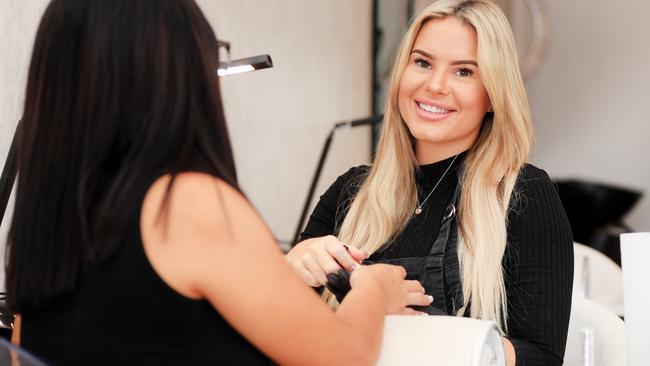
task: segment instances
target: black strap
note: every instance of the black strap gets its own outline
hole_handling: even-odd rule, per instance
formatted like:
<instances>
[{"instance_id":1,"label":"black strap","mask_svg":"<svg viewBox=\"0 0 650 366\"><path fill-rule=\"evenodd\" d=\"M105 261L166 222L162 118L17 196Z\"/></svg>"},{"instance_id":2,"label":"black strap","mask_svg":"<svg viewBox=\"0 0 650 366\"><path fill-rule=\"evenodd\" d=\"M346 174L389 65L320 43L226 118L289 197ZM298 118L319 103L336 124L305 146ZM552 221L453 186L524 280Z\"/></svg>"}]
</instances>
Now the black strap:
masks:
<instances>
[{"instance_id":1,"label":"black strap","mask_svg":"<svg viewBox=\"0 0 650 366\"><path fill-rule=\"evenodd\" d=\"M454 215L449 220L449 234L444 269L445 282L448 289L447 298L451 300L451 307L449 310L454 315L463 305L464 301L458 253L458 247L459 241L458 234L458 220L457 211L460 201L460 193L462 188L460 177L459 178L452 202L454 202Z\"/></svg>"}]
</instances>

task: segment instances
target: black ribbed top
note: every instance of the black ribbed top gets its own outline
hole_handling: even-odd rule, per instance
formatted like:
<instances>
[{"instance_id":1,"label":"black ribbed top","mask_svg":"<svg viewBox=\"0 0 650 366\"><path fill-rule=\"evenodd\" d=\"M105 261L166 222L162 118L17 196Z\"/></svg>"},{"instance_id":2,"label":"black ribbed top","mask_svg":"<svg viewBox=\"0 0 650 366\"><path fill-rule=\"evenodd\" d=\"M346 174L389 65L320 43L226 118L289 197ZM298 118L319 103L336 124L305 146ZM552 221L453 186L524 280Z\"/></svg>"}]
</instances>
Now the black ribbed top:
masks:
<instances>
[{"instance_id":1,"label":"black ribbed top","mask_svg":"<svg viewBox=\"0 0 650 366\"><path fill-rule=\"evenodd\" d=\"M508 335L515 348L518 366L527 365L562 365L566 341L571 304L573 272L573 242L569 223L554 186L547 174L533 165L528 164L521 170L515 190L516 194L508 218L508 243L503 261L505 284L508 301ZM461 154L433 193L424 204L421 215L415 215L405 228L387 248L370 256L373 261L410 257L422 257L428 255L440 229L441 221L447 207L451 202L465 154ZM368 166L359 166L351 169L339 177L321 197L303 233L300 240L338 233L338 228L346 215L349 204L369 171ZM421 166L416 175L420 203L426 197L452 161L453 157L436 163Z\"/></svg>"}]
</instances>

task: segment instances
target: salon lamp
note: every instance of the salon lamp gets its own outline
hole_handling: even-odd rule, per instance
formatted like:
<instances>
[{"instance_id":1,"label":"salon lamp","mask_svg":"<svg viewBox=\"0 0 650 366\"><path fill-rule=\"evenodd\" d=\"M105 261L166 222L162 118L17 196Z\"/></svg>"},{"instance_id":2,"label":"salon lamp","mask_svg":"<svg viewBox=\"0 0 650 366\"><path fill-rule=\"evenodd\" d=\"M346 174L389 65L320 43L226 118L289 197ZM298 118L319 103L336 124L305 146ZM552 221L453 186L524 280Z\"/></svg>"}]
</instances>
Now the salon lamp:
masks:
<instances>
[{"instance_id":1,"label":"salon lamp","mask_svg":"<svg viewBox=\"0 0 650 366\"><path fill-rule=\"evenodd\" d=\"M301 215L299 219L291 246L297 244L301 232L319 179L334 135L337 130L344 127L351 128L362 126L375 126L383 120L383 114L378 114L367 118L349 121L338 122L333 126L328 135L323 146L316 170L312 179L305 203L304 203Z\"/></svg>"},{"instance_id":2,"label":"salon lamp","mask_svg":"<svg viewBox=\"0 0 650 366\"><path fill-rule=\"evenodd\" d=\"M230 42L218 40L218 47L226 49L227 61L218 63L218 76L227 76L273 67L271 58L269 54L255 56L233 60L230 59Z\"/></svg>"}]
</instances>

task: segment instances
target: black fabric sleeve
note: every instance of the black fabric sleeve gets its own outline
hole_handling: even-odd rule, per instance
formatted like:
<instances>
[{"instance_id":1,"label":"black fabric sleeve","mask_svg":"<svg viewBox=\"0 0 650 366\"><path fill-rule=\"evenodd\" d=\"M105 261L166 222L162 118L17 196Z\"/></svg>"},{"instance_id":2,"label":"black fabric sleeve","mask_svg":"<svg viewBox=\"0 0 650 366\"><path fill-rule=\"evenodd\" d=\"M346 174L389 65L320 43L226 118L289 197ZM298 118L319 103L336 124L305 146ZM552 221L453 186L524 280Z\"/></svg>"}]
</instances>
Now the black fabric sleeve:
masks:
<instances>
[{"instance_id":1,"label":"black fabric sleeve","mask_svg":"<svg viewBox=\"0 0 650 366\"><path fill-rule=\"evenodd\" d=\"M504 258L504 277L508 302L507 336L513 344L515 349L517 366L538 365L562 365L565 349L571 306L573 274L573 241L569 223L554 185L545 172L528 164L522 170L509 216L508 245Z\"/></svg>"},{"instance_id":2,"label":"black fabric sleeve","mask_svg":"<svg viewBox=\"0 0 650 366\"><path fill-rule=\"evenodd\" d=\"M337 234L338 228L346 212L349 201L354 198L356 191L369 171L369 166L358 166L352 168L342 175L338 177L335 181L320 198L315 208L310 217L304 230L301 234L298 242L311 238Z\"/></svg>"}]
</instances>

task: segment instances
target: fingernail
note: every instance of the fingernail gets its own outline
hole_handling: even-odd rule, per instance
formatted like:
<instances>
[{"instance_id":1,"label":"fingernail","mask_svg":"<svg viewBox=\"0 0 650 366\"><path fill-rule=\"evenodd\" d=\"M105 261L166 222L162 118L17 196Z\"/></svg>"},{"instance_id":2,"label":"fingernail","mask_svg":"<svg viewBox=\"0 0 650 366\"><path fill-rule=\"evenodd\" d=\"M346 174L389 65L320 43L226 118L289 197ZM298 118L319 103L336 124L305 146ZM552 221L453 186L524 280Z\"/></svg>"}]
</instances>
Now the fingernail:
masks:
<instances>
[{"instance_id":1,"label":"fingernail","mask_svg":"<svg viewBox=\"0 0 650 366\"><path fill-rule=\"evenodd\" d=\"M420 312L420 314L418 315L425 316L429 316L429 314L425 312Z\"/></svg>"},{"instance_id":2,"label":"fingernail","mask_svg":"<svg viewBox=\"0 0 650 366\"><path fill-rule=\"evenodd\" d=\"M429 300L430 303L433 302L434 299L433 296L429 295L426 296L430 299Z\"/></svg>"},{"instance_id":3,"label":"fingernail","mask_svg":"<svg viewBox=\"0 0 650 366\"><path fill-rule=\"evenodd\" d=\"M359 268L359 265L355 263L353 265L352 263L351 269L352 267L352 271L354 271Z\"/></svg>"}]
</instances>

